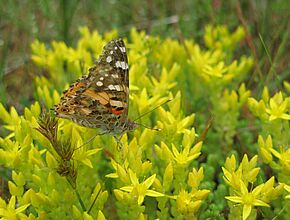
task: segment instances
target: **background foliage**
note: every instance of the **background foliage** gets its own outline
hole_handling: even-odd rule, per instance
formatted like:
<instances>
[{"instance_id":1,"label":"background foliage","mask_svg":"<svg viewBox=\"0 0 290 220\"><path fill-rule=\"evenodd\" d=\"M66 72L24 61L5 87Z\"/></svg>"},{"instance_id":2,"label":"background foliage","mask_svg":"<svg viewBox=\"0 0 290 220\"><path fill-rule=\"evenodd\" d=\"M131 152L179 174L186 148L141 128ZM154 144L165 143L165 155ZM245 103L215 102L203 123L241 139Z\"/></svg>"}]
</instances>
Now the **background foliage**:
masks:
<instances>
[{"instance_id":1,"label":"background foliage","mask_svg":"<svg viewBox=\"0 0 290 220\"><path fill-rule=\"evenodd\" d=\"M152 1L62 1L25 1L26 11L15 1L10 1L1 8L1 37L0 42L1 56L1 96L0 115L1 121L0 158L2 183L0 217L28 219L49 219L56 216L61 219L120 218L160 218L237 219L274 218L285 219L289 213L289 136L289 67L286 62L289 57L289 21L288 17L289 5L286 1L265 1L257 3L253 1L184 1L175 2ZM122 138L124 148L122 153L111 136L101 136L85 146L74 151L98 131L80 127L66 120L53 121L46 113L38 123L41 108L49 108L59 101L61 91L88 69L99 55L104 44L116 36L125 37L129 50L130 74L130 118L136 118L169 98L174 98L171 102L141 119L142 124L163 128L160 132L140 128ZM58 138L54 143L35 130L40 124L46 132L58 126ZM146 31L139 32L133 26ZM33 44L29 46L33 39L37 39ZM99 33L88 30L97 29Z\"/></svg>"}]
</instances>

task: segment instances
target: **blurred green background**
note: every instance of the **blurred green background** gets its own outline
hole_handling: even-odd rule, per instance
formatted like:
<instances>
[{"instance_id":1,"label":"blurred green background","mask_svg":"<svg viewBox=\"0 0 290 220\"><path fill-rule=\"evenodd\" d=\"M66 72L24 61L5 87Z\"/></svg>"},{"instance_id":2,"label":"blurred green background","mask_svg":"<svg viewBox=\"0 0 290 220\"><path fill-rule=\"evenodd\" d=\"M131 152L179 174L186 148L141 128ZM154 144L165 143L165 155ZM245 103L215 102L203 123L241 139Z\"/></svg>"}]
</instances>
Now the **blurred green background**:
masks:
<instances>
[{"instance_id":1,"label":"blurred green background","mask_svg":"<svg viewBox=\"0 0 290 220\"><path fill-rule=\"evenodd\" d=\"M140 30L144 30L149 34L178 39L191 38L201 44L205 25L210 24L214 25L223 24L233 30L240 25L247 29L247 36L244 42L246 46L242 47L244 51L238 51L239 54L251 54L255 59L255 66L252 76L248 79L247 86L259 94L264 85L268 85L272 92L280 89L283 80L289 80L290 72L289 64L290 54L290 43L289 39L290 23L290 1L284 0L243 0L239 1L233 0L181 0L177 1L169 0L118 0L97 0L93 1L83 0L43 0L39 1L27 0L12 0L8 1L0 0L0 101L9 106L13 105L20 111L33 100L32 79L36 71L39 75L46 73L40 70L35 70L30 61L30 45L33 40L38 39L43 42L64 41L69 45L73 46L78 38L78 27L83 26L88 26L90 30L98 30L101 34L112 29L117 29L120 36L126 37L133 26Z\"/></svg>"}]
</instances>

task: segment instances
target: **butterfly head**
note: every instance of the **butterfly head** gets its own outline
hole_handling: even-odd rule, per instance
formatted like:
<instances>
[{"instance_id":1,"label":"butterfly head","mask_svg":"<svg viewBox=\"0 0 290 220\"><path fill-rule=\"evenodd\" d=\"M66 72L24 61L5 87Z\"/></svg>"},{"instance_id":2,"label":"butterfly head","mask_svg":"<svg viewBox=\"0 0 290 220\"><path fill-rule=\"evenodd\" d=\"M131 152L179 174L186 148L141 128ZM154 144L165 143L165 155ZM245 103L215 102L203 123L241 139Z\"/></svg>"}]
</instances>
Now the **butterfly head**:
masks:
<instances>
[{"instance_id":1,"label":"butterfly head","mask_svg":"<svg viewBox=\"0 0 290 220\"><path fill-rule=\"evenodd\" d=\"M132 131L139 127L139 124L134 121L130 120L128 120L126 124L126 130L128 131Z\"/></svg>"}]
</instances>

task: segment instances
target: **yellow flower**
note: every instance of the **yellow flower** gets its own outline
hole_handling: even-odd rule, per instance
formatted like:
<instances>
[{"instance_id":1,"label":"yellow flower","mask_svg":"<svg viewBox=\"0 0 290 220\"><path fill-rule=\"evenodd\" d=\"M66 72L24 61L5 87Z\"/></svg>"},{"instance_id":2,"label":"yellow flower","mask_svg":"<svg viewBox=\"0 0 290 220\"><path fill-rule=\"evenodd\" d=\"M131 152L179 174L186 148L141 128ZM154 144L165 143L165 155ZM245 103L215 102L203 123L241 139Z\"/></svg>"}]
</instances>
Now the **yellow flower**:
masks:
<instances>
[{"instance_id":1,"label":"yellow flower","mask_svg":"<svg viewBox=\"0 0 290 220\"><path fill-rule=\"evenodd\" d=\"M176 198L177 210L178 212L183 214L186 215L191 214L193 218L193 215L199 208L202 202L203 201L199 198L195 198L194 193L189 193L184 190L181 190L179 194L178 194ZM209 193L208 191L207 194Z\"/></svg>"},{"instance_id":2,"label":"yellow flower","mask_svg":"<svg viewBox=\"0 0 290 220\"><path fill-rule=\"evenodd\" d=\"M257 161L258 157L254 156L249 162L249 160L246 154L245 154L241 163L237 170L235 172L236 166L236 160L234 155L231 155L233 156L227 158L225 165L225 167L222 167L223 173L224 173L224 177L223 177L226 183L236 190L240 190L240 181L242 181L246 184L249 182L254 182L259 172L260 168L255 168Z\"/></svg>"},{"instance_id":3,"label":"yellow flower","mask_svg":"<svg viewBox=\"0 0 290 220\"><path fill-rule=\"evenodd\" d=\"M260 168L256 168L257 160L258 160L258 156L256 154L249 162L248 156L245 154L239 167L239 171L241 168L242 172L242 179L245 184L246 184L249 182L253 182L255 181L258 174L260 170Z\"/></svg>"},{"instance_id":4,"label":"yellow flower","mask_svg":"<svg viewBox=\"0 0 290 220\"><path fill-rule=\"evenodd\" d=\"M271 121L279 118L281 119L290 120L290 115L285 113L286 112L287 112L288 99L286 99L283 101L282 101L277 98L274 97L270 99L269 106L271 108L266 108L266 112L270 115L269 120ZM277 97L279 96L278 94ZM280 101L282 102L279 102Z\"/></svg>"},{"instance_id":5,"label":"yellow flower","mask_svg":"<svg viewBox=\"0 0 290 220\"><path fill-rule=\"evenodd\" d=\"M265 142L261 135L259 135L258 142L259 147L261 156L263 160L263 163L264 161L267 165L267 163L271 163L273 158L272 159L272 155L271 152L270 152L273 147L272 140L271 136L269 134L266 140Z\"/></svg>"},{"instance_id":6,"label":"yellow flower","mask_svg":"<svg viewBox=\"0 0 290 220\"><path fill-rule=\"evenodd\" d=\"M287 172L289 172L290 170L290 148L286 150L282 147L280 147L280 152L279 152L272 148L271 150L270 148L271 153L277 158L278 158L283 170Z\"/></svg>"},{"instance_id":7,"label":"yellow flower","mask_svg":"<svg viewBox=\"0 0 290 220\"><path fill-rule=\"evenodd\" d=\"M134 174L132 170L129 170L129 174L132 185L130 186L126 186L119 188L122 190L131 193L134 197L138 198L138 205L142 204L145 196L158 197L160 197L165 196L165 195L159 192L157 192L153 190L149 190L149 189L153 183L156 177L156 174L153 175L140 184L135 173Z\"/></svg>"},{"instance_id":8,"label":"yellow flower","mask_svg":"<svg viewBox=\"0 0 290 220\"><path fill-rule=\"evenodd\" d=\"M224 63L222 62L219 63L215 66L214 67L209 65L206 65L203 70L204 73L210 76L213 76L219 78L223 77L224 73L228 70L226 69L228 68L224 67Z\"/></svg>"},{"instance_id":9,"label":"yellow flower","mask_svg":"<svg viewBox=\"0 0 290 220\"><path fill-rule=\"evenodd\" d=\"M3 217L0 219L7 219L16 220L18 215L19 214L25 211L30 205L30 203L20 206L18 205L20 204L16 204L16 197L14 196L13 195L10 199L9 203L6 206L4 199L3 201L0 197L0 217ZM19 208L14 208L17 207Z\"/></svg>"},{"instance_id":10,"label":"yellow flower","mask_svg":"<svg viewBox=\"0 0 290 220\"><path fill-rule=\"evenodd\" d=\"M173 158L176 162L177 164L182 165L186 165L191 162L191 161L195 159L201 154L200 151L202 146L202 142L198 142L191 150L190 147L190 146L183 147L185 148L179 152L177 148L176 148L174 144L172 144L172 148Z\"/></svg>"},{"instance_id":11,"label":"yellow flower","mask_svg":"<svg viewBox=\"0 0 290 220\"><path fill-rule=\"evenodd\" d=\"M232 171L232 173L228 171L228 170L223 167L222 168L224 174L223 178L226 183L233 188L233 189L238 190L240 186L240 182L242 177L242 173L241 170L239 170L236 172Z\"/></svg>"},{"instance_id":12,"label":"yellow flower","mask_svg":"<svg viewBox=\"0 0 290 220\"><path fill-rule=\"evenodd\" d=\"M249 192L245 184L241 181L240 180L240 185L241 195L239 196L230 196L224 197L227 199L233 202L242 204L243 206L243 220L246 220L249 216L253 207L256 206L261 206L270 207L268 204L259 199L258 198L260 193L264 186L264 184L262 184L256 187L253 191Z\"/></svg>"},{"instance_id":13,"label":"yellow flower","mask_svg":"<svg viewBox=\"0 0 290 220\"><path fill-rule=\"evenodd\" d=\"M162 156L164 156L164 159L171 160L175 161L175 162L178 166L185 167L193 160L197 158L201 153L202 141L196 143L192 148L191 145L187 145L184 147L179 151L175 145L173 143L172 146L172 150L164 143L162 142L160 147L156 145L157 151L159 151Z\"/></svg>"}]
</instances>

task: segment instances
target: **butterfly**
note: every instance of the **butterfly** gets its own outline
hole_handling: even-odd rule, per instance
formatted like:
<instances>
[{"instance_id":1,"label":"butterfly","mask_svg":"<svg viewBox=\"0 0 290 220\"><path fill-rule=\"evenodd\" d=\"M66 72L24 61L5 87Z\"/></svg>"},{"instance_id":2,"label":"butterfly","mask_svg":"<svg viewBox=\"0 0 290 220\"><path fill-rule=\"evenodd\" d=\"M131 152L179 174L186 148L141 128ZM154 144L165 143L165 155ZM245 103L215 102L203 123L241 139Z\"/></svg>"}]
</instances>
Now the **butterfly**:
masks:
<instances>
[{"instance_id":1,"label":"butterfly","mask_svg":"<svg viewBox=\"0 0 290 220\"><path fill-rule=\"evenodd\" d=\"M128 131L132 131L140 125L134 121L128 119L129 93L129 68L126 47L122 39L115 40L112 40L104 46L102 53L94 66L90 68L87 76L83 76L74 83L70 85L69 89L65 90L63 93L59 104L55 105L54 110L56 117L68 119L82 126L92 128L99 128L102 132L102 134L111 134L116 138L116 134L122 134Z\"/></svg>"}]
</instances>

